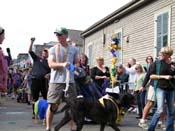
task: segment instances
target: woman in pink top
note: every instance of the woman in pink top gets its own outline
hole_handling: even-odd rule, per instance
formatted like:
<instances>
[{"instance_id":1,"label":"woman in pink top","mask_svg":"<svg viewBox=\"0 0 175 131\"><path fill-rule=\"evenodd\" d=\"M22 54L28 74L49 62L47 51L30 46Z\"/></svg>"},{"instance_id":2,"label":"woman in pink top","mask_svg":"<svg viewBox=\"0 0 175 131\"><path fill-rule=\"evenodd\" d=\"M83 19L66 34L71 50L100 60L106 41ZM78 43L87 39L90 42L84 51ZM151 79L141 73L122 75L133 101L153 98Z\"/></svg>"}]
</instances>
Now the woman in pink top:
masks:
<instances>
[{"instance_id":1,"label":"woman in pink top","mask_svg":"<svg viewBox=\"0 0 175 131\"><path fill-rule=\"evenodd\" d=\"M7 92L7 80L8 68L7 61L4 55L1 46L0 48L0 92ZM2 44L4 39L5 39L5 31L1 26L0 29L0 44Z\"/></svg>"}]
</instances>

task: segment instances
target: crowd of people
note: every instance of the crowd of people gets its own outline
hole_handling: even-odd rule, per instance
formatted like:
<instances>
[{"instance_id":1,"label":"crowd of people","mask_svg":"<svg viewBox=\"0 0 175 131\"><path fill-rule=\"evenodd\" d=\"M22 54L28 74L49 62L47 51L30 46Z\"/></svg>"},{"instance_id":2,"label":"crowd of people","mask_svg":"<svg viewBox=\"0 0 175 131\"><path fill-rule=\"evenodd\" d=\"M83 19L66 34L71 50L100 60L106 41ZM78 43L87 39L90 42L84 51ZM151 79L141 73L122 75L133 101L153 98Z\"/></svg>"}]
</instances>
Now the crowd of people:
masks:
<instances>
[{"instance_id":1,"label":"crowd of people","mask_svg":"<svg viewBox=\"0 0 175 131\"><path fill-rule=\"evenodd\" d=\"M110 67L104 66L104 58L100 56L96 58L96 66L90 69L88 63L88 57L84 54L79 55L78 49L67 42L68 34L68 30L65 28L58 28L54 33L58 41L57 44L49 49L44 49L41 56L37 56L32 50L32 48L35 38L31 38L28 52L33 60L33 65L26 70L21 71L17 68L8 70L12 60L10 52L7 48L8 56L5 56L1 48L0 49L0 96L6 93L13 99L15 99L19 93L19 88L24 87L27 94L26 102L33 107L33 116L34 114L34 105L40 98L40 92L44 100L48 101L48 106L46 114L46 131L51 131L53 117L59 106L62 101L61 97L64 89L70 99L74 99L80 96L95 100L97 100L107 93L105 89L110 87ZM174 108L175 74L175 64L171 61L171 57L173 54L173 49L170 47L162 47L159 53L159 57L154 61L152 56L146 56L146 64L142 65L137 62L135 58L131 58L126 65L124 64L118 64L116 72L115 86L120 88L120 93L123 93L123 89L127 92L129 92L136 97L137 106L131 110L137 110L137 114L136 119L141 119L138 123L139 126L150 131L154 131L160 117L161 127L167 131L174 131ZM156 110L149 125L147 122L147 117L151 107L155 107ZM0 44L2 44L5 37L5 30L0 26ZM75 130L76 126L73 120L71 120L71 130ZM68 83L68 89L66 88ZM166 118L166 125L165 121Z\"/></svg>"}]
</instances>

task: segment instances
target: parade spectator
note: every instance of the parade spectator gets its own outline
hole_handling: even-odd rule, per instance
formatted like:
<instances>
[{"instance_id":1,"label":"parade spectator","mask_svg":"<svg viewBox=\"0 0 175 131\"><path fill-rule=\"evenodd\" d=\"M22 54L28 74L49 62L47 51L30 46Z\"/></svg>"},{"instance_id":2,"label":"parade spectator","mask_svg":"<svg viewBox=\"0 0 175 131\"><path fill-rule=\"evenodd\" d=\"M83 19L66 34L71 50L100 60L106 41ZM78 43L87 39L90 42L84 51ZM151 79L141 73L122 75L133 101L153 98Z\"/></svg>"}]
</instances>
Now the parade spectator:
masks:
<instances>
[{"instance_id":1,"label":"parade spectator","mask_svg":"<svg viewBox=\"0 0 175 131\"><path fill-rule=\"evenodd\" d=\"M31 103L32 96L31 93L32 77L32 67L29 67L29 68L26 75L25 74L24 82L26 86L27 100L28 105L32 104Z\"/></svg>"},{"instance_id":2,"label":"parade spectator","mask_svg":"<svg viewBox=\"0 0 175 131\"><path fill-rule=\"evenodd\" d=\"M171 57L173 54L173 49L170 47L162 47L159 53L159 60L157 60L151 65L150 70L150 78L153 79L154 79L155 97L156 97L157 109L153 116L148 128L148 131L154 131L160 117L163 112L164 104L166 99L167 106L167 110L166 127L166 131L174 131L174 94L175 86L174 88L175 82L174 78L175 74L175 68L171 61Z\"/></svg>"},{"instance_id":3,"label":"parade spectator","mask_svg":"<svg viewBox=\"0 0 175 131\"><path fill-rule=\"evenodd\" d=\"M73 73L76 75L74 75L77 92L77 95L80 96L82 95L85 96L89 95L87 93L87 86L86 81L89 76L89 71L88 58L85 54L81 53L83 54L80 54L80 59L79 64L78 62L75 66L75 72L77 73Z\"/></svg>"},{"instance_id":4,"label":"parade spectator","mask_svg":"<svg viewBox=\"0 0 175 131\"><path fill-rule=\"evenodd\" d=\"M48 77L49 79L50 72L50 68L49 68L47 59L48 57L48 50L46 49L43 50L41 56L36 55L32 50L32 47L34 43L35 39L36 38L31 38L29 49L29 53L33 60L32 76L32 80L31 89L33 101L36 102L39 98L40 92L41 92L43 99L47 99L47 87L46 82L45 82ZM34 114L34 103L33 105L33 116ZM34 116L33 117L34 119Z\"/></svg>"},{"instance_id":5,"label":"parade spectator","mask_svg":"<svg viewBox=\"0 0 175 131\"><path fill-rule=\"evenodd\" d=\"M141 92L140 91L141 86L142 88L142 84L143 82L145 77L145 73L143 68L142 65L138 64L137 64L135 68L136 72L137 76L136 74L136 79L135 84L134 93L136 96L138 108L138 116L135 118L139 119L142 118L142 113L145 105L146 95L146 90L145 90Z\"/></svg>"},{"instance_id":6,"label":"parade spectator","mask_svg":"<svg viewBox=\"0 0 175 131\"><path fill-rule=\"evenodd\" d=\"M104 66L104 58L101 56L100 56L96 58L97 65L96 66L92 68L91 73L91 78L92 78L94 83L96 84L96 88L98 88L101 94L103 94L105 90L106 87L103 87L105 80L109 81L110 77L110 75L109 68L106 66Z\"/></svg>"},{"instance_id":7,"label":"parade spectator","mask_svg":"<svg viewBox=\"0 0 175 131\"><path fill-rule=\"evenodd\" d=\"M47 99L49 104L48 107L46 115L46 131L50 131L52 129L51 128L53 117L54 112L56 112L59 104L61 103L62 97L62 92L66 87L66 76L68 69L70 66L70 64L76 64L79 62L78 55L78 50L74 46L67 44L69 43L65 40L68 38L68 30L65 28L57 28L55 32L54 32L58 40L58 42L55 46L50 48L49 52L49 56L48 60L49 66L51 69L51 77L50 77L48 93ZM68 98L69 99L75 99L77 95L76 92L76 90L74 86L74 73L72 72L70 72L69 85L68 92L67 90ZM71 130L75 130L75 124L71 119Z\"/></svg>"},{"instance_id":8,"label":"parade spectator","mask_svg":"<svg viewBox=\"0 0 175 131\"><path fill-rule=\"evenodd\" d=\"M151 64L153 63L153 60L149 59L150 58L148 57L153 58L149 56L146 58L146 62L150 64L147 66L146 67L147 71L146 75L142 84L142 87L140 88L140 92L143 92L146 88L146 87L150 88L148 89L147 98L147 102L143 110L142 117L140 120L139 124L138 125L144 129L148 129L148 126L146 122L147 115L153 105L155 99L154 96L154 81L150 79L150 68ZM152 63L150 62L152 61Z\"/></svg>"},{"instance_id":9,"label":"parade spectator","mask_svg":"<svg viewBox=\"0 0 175 131\"><path fill-rule=\"evenodd\" d=\"M122 64L119 64L117 68L117 76L115 81L115 85L120 86L122 87L120 87L120 91L122 94L125 90L126 93L128 90L128 84L129 76L126 72Z\"/></svg>"},{"instance_id":10,"label":"parade spectator","mask_svg":"<svg viewBox=\"0 0 175 131\"><path fill-rule=\"evenodd\" d=\"M11 72L9 70L8 74L7 83L7 91L8 89L7 93L9 96L12 92L13 88L13 80Z\"/></svg>"},{"instance_id":11,"label":"parade spectator","mask_svg":"<svg viewBox=\"0 0 175 131\"><path fill-rule=\"evenodd\" d=\"M2 48L0 47L0 96L2 92L3 93L7 93L7 81L8 69L7 60L5 58ZM0 45L2 44L5 38L5 31L1 26L0 28Z\"/></svg>"},{"instance_id":12,"label":"parade spectator","mask_svg":"<svg viewBox=\"0 0 175 131\"><path fill-rule=\"evenodd\" d=\"M152 56L147 56L145 62L146 60L146 65L144 66L145 72L147 72L150 66L153 62L154 61Z\"/></svg>"},{"instance_id":13,"label":"parade spectator","mask_svg":"<svg viewBox=\"0 0 175 131\"><path fill-rule=\"evenodd\" d=\"M16 66L14 69L13 75L12 73L13 82L13 86L12 95L12 99L15 99L16 97L18 88L20 87L23 81L22 74Z\"/></svg>"},{"instance_id":14,"label":"parade spectator","mask_svg":"<svg viewBox=\"0 0 175 131\"><path fill-rule=\"evenodd\" d=\"M86 73L86 75L90 75L90 72L88 62L88 56L87 58L86 54L82 53L80 56L80 67L83 68Z\"/></svg>"},{"instance_id":15,"label":"parade spectator","mask_svg":"<svg viewBox=\"0 0 175 131\"><path fill-rule=\"evenodd\" d=\"M127 66L125 66L126 73L130 74L129 75L129 82L128 80L129 84L129 90L133 91L132 90L134 89L134 85L136 78L136 69L135 71L136 63L136 59L135 58L131 58L128 63L129 63L128 65L127 63ZM131 65L131 67L128 67L129 64Z\"/></svg>"}]
</instances>

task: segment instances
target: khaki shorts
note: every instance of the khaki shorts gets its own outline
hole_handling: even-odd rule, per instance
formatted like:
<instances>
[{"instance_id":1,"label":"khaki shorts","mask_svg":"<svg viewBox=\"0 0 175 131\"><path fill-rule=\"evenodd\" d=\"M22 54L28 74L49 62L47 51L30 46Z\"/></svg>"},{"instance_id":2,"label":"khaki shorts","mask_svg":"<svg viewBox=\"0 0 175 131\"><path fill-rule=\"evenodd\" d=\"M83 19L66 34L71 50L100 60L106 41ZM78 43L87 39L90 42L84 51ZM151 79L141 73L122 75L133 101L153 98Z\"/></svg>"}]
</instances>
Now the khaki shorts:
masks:
<instances>
[{"instance_id":1,"label":"khaki shorts","mask_svg":"<svg viewBox=\"0 0 175 131\"><path fill-rule=\"evenodd\" d=\"M155 94L154 87L150 85L148 90L147 99L147 100L152 101L154 102L155 100Z\"/></svg>"},{"instance_id":2,"label":"khaki shorts","mask_svg":"<svg viewBox=\"0 0 175 131\"><path fill-rule=\"evenodd\" d=\"M48 103L56 104L60 104L62 100L61 95L66 86L66 84L62 83L50 83L49 86L47 97ZM71 99L76 98L77 94L76 95L76 90L74 84L70 84L69 87L68 92L67 90L68 99Z\"/></svg>"}]
</instances>

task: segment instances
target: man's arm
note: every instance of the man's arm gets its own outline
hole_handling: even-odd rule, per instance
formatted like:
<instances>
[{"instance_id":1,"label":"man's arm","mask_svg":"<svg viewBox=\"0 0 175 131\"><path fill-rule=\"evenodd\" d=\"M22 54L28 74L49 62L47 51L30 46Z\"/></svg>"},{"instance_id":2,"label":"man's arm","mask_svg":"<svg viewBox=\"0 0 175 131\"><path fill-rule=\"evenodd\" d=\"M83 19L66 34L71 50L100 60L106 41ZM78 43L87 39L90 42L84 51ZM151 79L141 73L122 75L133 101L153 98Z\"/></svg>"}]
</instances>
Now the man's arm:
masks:
<instances>
[{"instance_id":1,"label":"man's arm","mask_svg":"<svg viewBox=\"0 0 175 131\"><path fill-rule=\"evenodd\" d=\"M55 62L54 60L54 56L51 54L49 54L48 60L48 64L50 68L57 69L64 67L69 67L70 63L68 62L61 63L59 62Z\"/></svg>"},{"instance_id":2,"label":"man's arm","mask_svg":"<svg viewBox=\"0 0 175 131\"><path fill-rule=\"evenodd\" d=\"M169 75L161 75L154 74L150 75L150 78L153 79L164 79L168 80L173 78L173 76Z\"/></svg>"},{"instance_id":3,"label":"man's arm","mask_svg":"<svg viewBox=\"0 0 175 131\"><path fill-rule=\"evenodd\" d=\"M31 52L32 51L32 47L35 40L34 36L32 39L31 37L31 41L28 52Z\"/></svg>"},{"instance_id":4,"label":"man's arm","mask_svg":"<svg viewBox=\"0 0 175 131\"><path fill-rule=\"evenodd\" d=\"M35 40L34 36L32 39L31 37L31 42L29 48L29 50L28 51L34 61L37 57L36 55L32 50L33 44Z\"/></svg>"}]
</instances>

